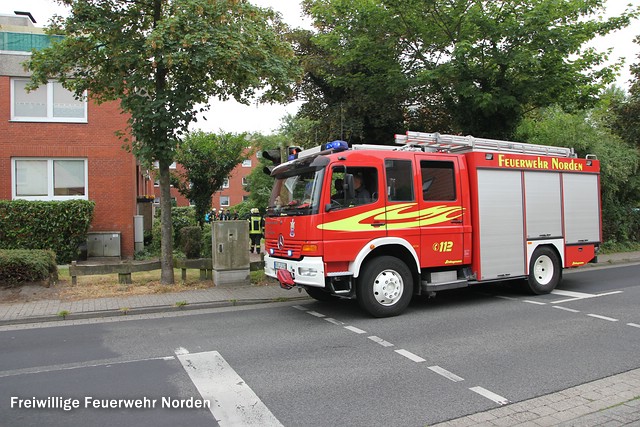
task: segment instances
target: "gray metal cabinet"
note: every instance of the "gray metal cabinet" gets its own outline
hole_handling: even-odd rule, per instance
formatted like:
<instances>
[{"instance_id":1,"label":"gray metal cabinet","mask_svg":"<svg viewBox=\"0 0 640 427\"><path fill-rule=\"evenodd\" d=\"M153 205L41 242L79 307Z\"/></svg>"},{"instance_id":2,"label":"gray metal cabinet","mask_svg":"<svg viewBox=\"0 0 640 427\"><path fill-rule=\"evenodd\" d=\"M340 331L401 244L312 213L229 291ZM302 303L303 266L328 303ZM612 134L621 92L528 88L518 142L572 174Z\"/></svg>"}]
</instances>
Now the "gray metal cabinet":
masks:
<instances>
[{"instance_id":1,"label":"gray metal cabinet","mask_svg":"<svg viewBox=\"0 0 640 427\"><path fill-rule=\"evenodd\" d=\"M88 234L87 257L121 257L121 236L120 232L93 232Z\"/></svg>"}]
</instances>

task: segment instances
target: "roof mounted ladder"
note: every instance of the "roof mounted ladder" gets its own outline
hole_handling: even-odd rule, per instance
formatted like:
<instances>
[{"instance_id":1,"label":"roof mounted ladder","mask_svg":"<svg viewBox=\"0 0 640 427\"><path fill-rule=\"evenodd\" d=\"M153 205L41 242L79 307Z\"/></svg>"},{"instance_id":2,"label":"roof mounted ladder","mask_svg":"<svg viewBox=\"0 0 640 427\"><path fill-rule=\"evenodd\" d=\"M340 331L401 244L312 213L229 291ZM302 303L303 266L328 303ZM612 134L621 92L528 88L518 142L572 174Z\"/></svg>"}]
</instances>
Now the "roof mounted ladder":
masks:
<instances>
[{"instance_id":1,"label":"roof mounted ladder","mask_svg":"<svg viewBox=\"0 0 640 427\"><path fill-rule=\"evenodd\" d=\"M471 136L443 135L436 133L429 133L408 131L406 135L395 134L395 143L406 145L402 149L418 148L425 151L454 152L467 152L471 151L494 152L506 152L523 154L553 156L560 157L576 157L575 151L571 148L533 144L500 140L480 138L475 138Z\"/></svg>"}]
</instances>

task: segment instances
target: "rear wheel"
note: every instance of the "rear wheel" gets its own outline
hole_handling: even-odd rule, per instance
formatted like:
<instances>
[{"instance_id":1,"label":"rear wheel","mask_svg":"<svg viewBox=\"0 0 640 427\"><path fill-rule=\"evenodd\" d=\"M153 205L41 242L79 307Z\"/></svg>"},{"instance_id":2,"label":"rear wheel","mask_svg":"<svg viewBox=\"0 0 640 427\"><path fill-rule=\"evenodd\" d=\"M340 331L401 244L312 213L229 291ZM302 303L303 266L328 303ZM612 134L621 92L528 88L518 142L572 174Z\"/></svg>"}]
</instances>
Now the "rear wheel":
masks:
<instances>
[{"instance_id":1,"label":"rear wheel","mask_svg":"<svg viewBox=\"0 0 640 427\"><path fill-rule=\"evenodd\" d=\"M305 290L309 296L319 301L334 301L339 298L333 295L321 288L311 287L305 287Z\"/></svg>"},{"instance_id":2,"label":"rear wheel","mask_svg":"<svg viewBox=\"0 0 640 427\"><path fill-rule=\"evenodd\" d=\"M529 275L527 282L528 288L533 294L545 294L550 292L556 287L560 280L561 276L561 270L560 261L555 251L548 247L540 247L535 250L530 262Z\"/></svg>"},{"instance_id":3,"label":"rear wheel","mask_svg":"<svg viewBox=\"0 0 640 427\"><path fill-rule=\"evenodd\" d=\"M413 289L413 279L410 271L406 264L397 258L389 256L381 256L369 261L364 267L358 280L357 289L357 299L361 307L370 314L376 317L388 317L398 315L404 311L411 300Z\"/></svg>"}]
</instances>

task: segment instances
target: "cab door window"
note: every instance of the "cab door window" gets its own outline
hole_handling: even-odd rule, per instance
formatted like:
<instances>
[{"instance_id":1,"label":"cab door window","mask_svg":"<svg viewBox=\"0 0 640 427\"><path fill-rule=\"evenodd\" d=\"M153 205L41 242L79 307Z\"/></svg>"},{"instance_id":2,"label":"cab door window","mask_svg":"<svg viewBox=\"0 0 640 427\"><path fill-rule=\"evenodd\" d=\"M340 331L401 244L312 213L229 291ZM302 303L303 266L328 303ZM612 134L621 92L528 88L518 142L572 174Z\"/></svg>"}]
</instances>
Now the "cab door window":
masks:
<instances>
[{"instance_id":1,"label":"cab door window","mask_svg":"<svg viewBox=\"0 0 640 427\"><path fill-rule=\"evenodd\" d=\"M378 183L378 174L377 169L368 167L346 168L340 166L332 169L331 186L331 200L333 209L337 209L368 204L377 201L379 196ZM351 182L352 188L348 187Z\"/></svg>"},{"instance_id":2,"label":"cab door window","mask_svg":"<svg viewBox=\"0 0 640 427\"><path fill-rule=\"evenodd\" d=\"M456 192L454 168L453 162L449 161L441 161L423 160L420 162L422 185L422 197L423 201L454 201L457 197Z\"/></svg>"},{"instance_id":3,"label":"cab door window","mask_svg":"<svg viewBox=\"0 0 640 427\"><path fill-rule=\"evenodd\" d=\"M385 161L387 192L387 197L390 202L410 202L415 201L413 178L413 174L412 161L408 160L399 160L387 159Z\"/></svg>"}]
</instances>

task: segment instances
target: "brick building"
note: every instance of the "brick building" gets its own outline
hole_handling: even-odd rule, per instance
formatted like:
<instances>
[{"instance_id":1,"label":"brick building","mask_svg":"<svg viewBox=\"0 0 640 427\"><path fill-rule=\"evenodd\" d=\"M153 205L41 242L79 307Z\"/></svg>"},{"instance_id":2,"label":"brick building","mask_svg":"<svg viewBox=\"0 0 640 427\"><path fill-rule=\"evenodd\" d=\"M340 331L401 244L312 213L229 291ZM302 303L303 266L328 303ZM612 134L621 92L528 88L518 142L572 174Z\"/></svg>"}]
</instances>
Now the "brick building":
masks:
<instances>
[{"instance_id":1,"label":"brick building","mask_svg":"<svg viewBox=\"0 0 640 427\"><path fill-rule=\"evenodd\" d=\"M248 199L249 193L246 189L247 181L247 177L251 172L259 163L257 150L253 150L249 158L236 167L230 174L228 178L220 190L213 194L212 201L212 207L218 209L228 209ZM171 197L176 200L176 206L189 206L189 201L176 190L178 189L171 187ZM154 185L154 191L156 203L159 203L160 191L157 179ZM181 168L181 165L172 164L170 168Z\"/></svg>"},{"instance_id":2,"label":"brick building","mask_svg":"<svg viewBox=\"0 0 640 427\"><path fill-rule=\"evenodd\" d=\"M89 256L118 256L130 259L134 254L134 216L144 214L146 221L145 227L150 227L151 205L145 195L153 195L153 183L149 178L149 173L138 165L134 156L122 149L122 141L115 135L116 131L126 129L128 117L121 113L118 102L99 104L77 100L56 81L31 92L24 90L30 76L20 64L29 58L31 48L43 48L51 43L41 28L35 27L30 16L18 16L0 15L0 199L53 200L85 199L95 201L96 205L89 238Z\"/></svg>"},{"instance_id":3,"label":"brick building","mask_svg":"<svg viewBox=\"0 0 640 427\"><path fill-rule=\"evenodd\" d=\"M116 131L126 129L128 117L122 113L117 102L100 104L75 100L71 93L55 81L32 92L26 92L25 87L29 80L29 74L21 64L29 58L31 50L50 46L50 39L41 28L35 27L31 15L0 15L0 199L53 200L86 199L96 202L93 220L89 230L88 255L133 258L136 247L142 245L141 230L136 235L134 222L143 219L142 229L150 231L153 213L153 201L159 202L159 187L154 184L154 172L141 167L132 154L122 149L123 141L115 135ZM212 207L225 209L240 203L248 197L245 179L258 162L255 152L250 158L234 169L227 182L213 197ZM188 206L190 202L172 187L171 194L178 206Z\"/></svg>"}]
</instances>

